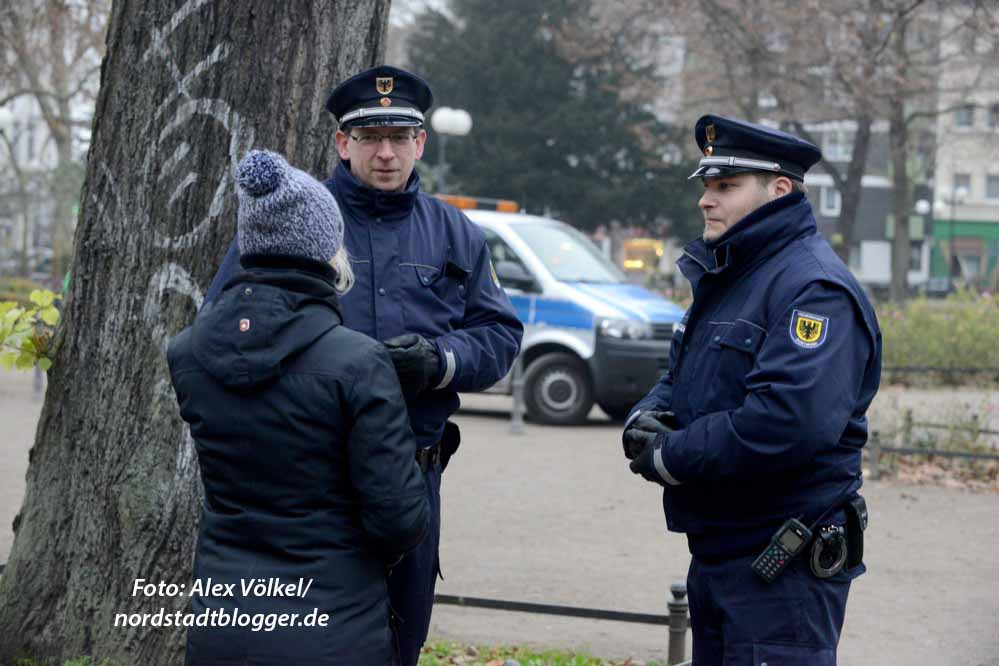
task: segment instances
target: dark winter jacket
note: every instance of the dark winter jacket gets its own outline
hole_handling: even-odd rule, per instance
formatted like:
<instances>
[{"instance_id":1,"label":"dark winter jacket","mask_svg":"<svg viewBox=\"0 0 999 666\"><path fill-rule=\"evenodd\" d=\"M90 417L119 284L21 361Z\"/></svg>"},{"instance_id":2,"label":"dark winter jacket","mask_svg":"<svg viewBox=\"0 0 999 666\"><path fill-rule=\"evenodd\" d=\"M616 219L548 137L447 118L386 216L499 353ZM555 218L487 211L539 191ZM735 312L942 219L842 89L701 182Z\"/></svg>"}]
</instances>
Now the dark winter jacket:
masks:
<instances>
[{"instance_id":1,"label":"dark winter jacket","mask_svg":"<svg viewBox=\"0 0 999 666\"><path fill-rule=\"evenodd\" d=\"M199 460L205 495L194 573L195 581L236 584L233 596L194 596L191 604L196 615L212 609L253 613L298 613L304 619L315 609L329 615L328 627L278 627L272 631L210 627L189 629L188 664L374 665L390 663L393 651L386 579L387 564L419 543L428 527L427 487L414 457L415 444L401 390L389 356L380 344L341 325L331 267L306 260L248 255L241 260L245 269L227 282L220 297L200 311L194 323L171 342L167 357L182 416L189 423ZM305 596L242 596L240 580L312 581Z\"/></svg>"},{"instance_id":2,"label":"dark winter jacket","mask_svg":"<svg viewBox=\"0 0 999 666\"><path fill-rule=\"evenodd\" d=\"M430 389L409 402L409 414L419 447L432 446L441 440L446 420L459 408L458 392L481 391L502 379L511 368L518 352L524 328L492 270L484 232L452 206L419 191L419 177L415 172L403 192L384 192L366 186L352 174L348 162L341 162L326 184L337 200L346 223L344 240L357 281L354 288L343 298L342 311L345 325L381 341L406 333L419 333L437 348L441 361L440 376L433 379ZM206 303L214 298L219 284L229 280L240 259L235 239L206 296Z\"/></svg>"},{"instance_id":3,"label":"dark winter jacket","mask_svg":"<svg viewBox=\"0 0 999 666\"><path fill-rule=\"evenodd\" d=\"M867 439L866 411L879 387L882 340L874 310L853 276L817 231L810 204L801 193L791 193L754 211L710 245L699 239L687 246L678 265L693 286L694 300L672 340L669 371L633 411L672 410L679 428L664 436L663 461L668 472L682 484L665 488L664 505L668 529L687 533L692 554L703 559L737 557L760 552L778 527L789 517L800 517L808 524L861 485L861 450Z\"/></svg>"}]
</instances>

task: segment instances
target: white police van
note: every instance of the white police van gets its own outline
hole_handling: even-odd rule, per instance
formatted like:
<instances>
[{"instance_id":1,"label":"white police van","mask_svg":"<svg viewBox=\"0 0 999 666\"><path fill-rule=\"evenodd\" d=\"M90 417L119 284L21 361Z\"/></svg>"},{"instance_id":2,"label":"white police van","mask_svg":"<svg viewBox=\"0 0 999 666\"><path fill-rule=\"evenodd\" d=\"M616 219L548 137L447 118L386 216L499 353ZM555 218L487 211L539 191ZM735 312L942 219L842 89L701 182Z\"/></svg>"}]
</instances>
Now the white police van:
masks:
<instances>
[{"instance_id":1,"label":"white police van","mask_svg":"<svg viewBox=\"0 0 999 666\"><path fill-rule=\"evenodd\" d=\"M673 327L683 317L684 309L641 287L632 284L583 234L562 222L542 217L494 210L474 209L462 204L463 212L484 230L497 275L525 327L521 353L524 370L524 396L529 418L537 422L553 424L582 424L595 402L612 418L624 418L636 402L647 394L666 368ZM511 393L512 372L489 391Z\"/></svg>"}]
</instances>

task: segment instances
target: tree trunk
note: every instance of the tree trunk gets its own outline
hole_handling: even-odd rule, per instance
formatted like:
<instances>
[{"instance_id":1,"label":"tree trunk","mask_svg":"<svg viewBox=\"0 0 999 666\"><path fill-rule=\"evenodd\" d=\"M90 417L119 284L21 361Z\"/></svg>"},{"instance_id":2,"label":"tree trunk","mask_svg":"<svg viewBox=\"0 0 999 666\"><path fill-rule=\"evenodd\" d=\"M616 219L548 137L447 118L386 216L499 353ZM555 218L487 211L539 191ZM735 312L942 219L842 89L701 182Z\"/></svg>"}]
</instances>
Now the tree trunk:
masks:
<instances>
[{"instance_id":1,"label":"tree trunk","mask_svg":"<svg viewBox=\"0 0 999 666\"><path fill-rule=\"evenodd\" d=\"M891 269L890 298L896 302L901 302L906 298L911 250L909 229L910 193L910 185L907 170L908 156L905 119L902 103L895 104L890 115L891 151L893 170L893 202L894 236L891 249Z\"/></svg>"},{"instance_id":2,"label":"tree trunk","mask_svg":"<svg viewBox=\"0 0 999 666\"><path fill-rule=\"evenodd\" d=\"M48 664L83 655L120 664L166 665L182 663L184 628L115 627L115 614L185 610L187 597L132 596L134 580L189 583L201 495L194 448L177 410L164 359L165 342L190 322L235 230L234 168L240 157L253 147L281 150L294 164L321 176L329 173L335 157L333 118L322 107L329 88L339 80L380 61L390 0L293 0L129 2L118 0L112 10L75 245L73 281L56 342L55 361L29 465L25 500L14 525L15 542L0 584L0 665L21 654Z\"/></svg>"},{"instance_id":3,"label":"tree trunk","mask_svg":"<svg viewBox=\"0 0 999 666\"><path fill-rule=\"evenodd\" d=\"M839 229L842 241L834 247L844 262L848 262L850 251L856 239L856 226L863 189L862 180L865 170L870 147L871 129L873 121L869 114L861 113L855 118L857 126L850 163L848 165L841 189L841 207L839 219Z\"/></svg>"},{"instance_id":4,"label":"tree trunk","mask_svg":"<svg viewBox=\"0 0 999 666\"><path fill-rule=\"evenodd\" d=\"M890 113L889 120L890 147L893 176L893 201L894 235L891 248L891 265L890 298L895 302L902 302L906 297L911 249L909 234L910 194L910 186L908 174L908 145L907 126L905 114L905 97L900 89L907 77L905 48L906 34L904 21L900 21L894 40L894 46L897 68L894 93L889 100Z\"/></svg>"}]
</instances>

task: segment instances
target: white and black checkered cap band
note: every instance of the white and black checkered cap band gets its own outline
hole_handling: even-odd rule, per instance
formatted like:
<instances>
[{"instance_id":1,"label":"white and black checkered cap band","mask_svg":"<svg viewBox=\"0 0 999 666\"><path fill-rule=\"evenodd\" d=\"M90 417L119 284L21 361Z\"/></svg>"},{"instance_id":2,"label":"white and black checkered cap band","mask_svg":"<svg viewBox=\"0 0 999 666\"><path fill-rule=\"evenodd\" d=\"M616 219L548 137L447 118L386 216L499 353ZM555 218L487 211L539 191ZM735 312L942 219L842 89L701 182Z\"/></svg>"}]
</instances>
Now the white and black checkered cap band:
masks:
<instances>
[{"instance_id":1,"label":"white and black checkered cap band","mask_svg":"<svg viewBox=\"0 0 999 666\"><path fill-rule=\"evenodd\" d=\"M360 118L397 117L408 117L423 123L424 119L424 114L415 108L405 107L362 107L349 112L339 119L339 124L342 125Z\"/></svg>"},{"instance_id":2,"label":"white and black checkered cap band","mask_svg":"<svg viewBox=\"0 0 999 666\"><path fill-rule=\"evenodd\" d=\"M715 170L720 174L725 169L744 169L764 171L781 172L781 164L774 162L729 156L716 156L714 157L705 157L700 160L698 169L687 179L706 176L717 175L710 173L712 167L723 167Z\"/></svg>"}]
</instances>

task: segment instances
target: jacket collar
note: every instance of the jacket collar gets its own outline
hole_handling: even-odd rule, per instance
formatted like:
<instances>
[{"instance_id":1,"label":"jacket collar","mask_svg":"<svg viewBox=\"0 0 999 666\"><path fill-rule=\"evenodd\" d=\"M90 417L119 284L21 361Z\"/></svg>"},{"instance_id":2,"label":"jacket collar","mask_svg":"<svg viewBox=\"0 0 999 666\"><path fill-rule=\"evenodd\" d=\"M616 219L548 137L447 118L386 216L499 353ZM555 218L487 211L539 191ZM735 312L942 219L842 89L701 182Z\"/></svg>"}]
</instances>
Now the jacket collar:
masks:
<instances>
[{"instance_id":1,"label":"jacket collar","mask_svg":"<svg viewBox=\"0 0 999 666\"><path fill-rule=\"evenodd\" d=\"M292 359L342 322L338 306L332 269L321 263L298 257L267 255L248 255L241 258L244 269L227 282L219 298L206 304L199 312L192 327L192 353L199 364L225 386L240 390L251 389L283 375Z\"/></svg>"},{"instance_id":2,"label":"jacket collar","mask_svg":"<svg viewBox=\"0 0 999 666\"><path fill-rule=\"evenodd\" d=\"M336 312L338 319L342 320L338 295L335 288L336 272L329 264L298 256L267 254L249 254L240 257L240 263L244 270L236 273L224 286L223 291L236 284L247 282L271 285L325 302Z\"/></svg>"},{"instance_id":3,"label":"jacket collar","mask_svg":"<svg viewBox=\"0 0 999 666\"><path fill-rule=\"evenodd\" d=\"M818 232L811 206L803 193L794 192L770 202L753 211L729 229L718 240L708 243L699 238L684 247L684 255L678 263L682 273L692 282L699 280L705 273L733 276L740 274L750 267L774 255L795 239Z\"/></svg>"},{"instance_id":4,"label":"jacket collar","mask_svg":"<svg viewBox=\"0 0 999 666\"><path fill-rule=\"evenodd\" d=\"M336 168L331 182L336 196L340 204L363 214L358 216L362 222L372 218L399 219L410 215L414 207L419 191L419 177L415 168L403 192L387 192L369 187L356 178L350 169L350 162L345 160L340 162Z\"/></svg>"}]
</instances>

